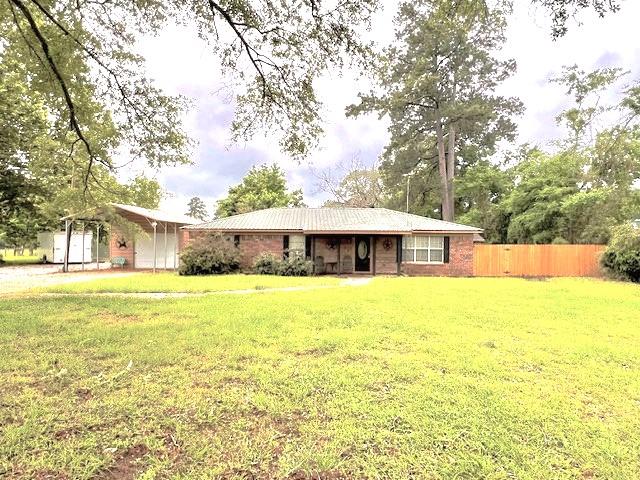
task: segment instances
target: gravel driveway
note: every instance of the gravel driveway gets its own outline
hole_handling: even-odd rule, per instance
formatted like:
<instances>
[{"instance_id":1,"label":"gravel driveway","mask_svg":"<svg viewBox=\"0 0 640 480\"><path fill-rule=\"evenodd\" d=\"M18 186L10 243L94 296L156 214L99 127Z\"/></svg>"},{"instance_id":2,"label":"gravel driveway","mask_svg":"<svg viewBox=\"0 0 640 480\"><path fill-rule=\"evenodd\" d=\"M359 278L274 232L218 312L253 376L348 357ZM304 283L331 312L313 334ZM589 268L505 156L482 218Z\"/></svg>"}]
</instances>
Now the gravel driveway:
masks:
<instances>
[{"instance_id":1,"label":"gravel driveway","mask_svg":"<svg viewBox=\"0 0 640 480\"><path fill-rule=\"evenodd\" d=\"M58 273L60 269L60 265L27 265L23 266L12 266L0 268L0 295L17 293L37 287L44 287L67 283L73 283L87 281L100 278L129 276L138 274L136 272L132 272L107 269L99 271L93 271L62 273Z\"/></svg>"}]
</instances>

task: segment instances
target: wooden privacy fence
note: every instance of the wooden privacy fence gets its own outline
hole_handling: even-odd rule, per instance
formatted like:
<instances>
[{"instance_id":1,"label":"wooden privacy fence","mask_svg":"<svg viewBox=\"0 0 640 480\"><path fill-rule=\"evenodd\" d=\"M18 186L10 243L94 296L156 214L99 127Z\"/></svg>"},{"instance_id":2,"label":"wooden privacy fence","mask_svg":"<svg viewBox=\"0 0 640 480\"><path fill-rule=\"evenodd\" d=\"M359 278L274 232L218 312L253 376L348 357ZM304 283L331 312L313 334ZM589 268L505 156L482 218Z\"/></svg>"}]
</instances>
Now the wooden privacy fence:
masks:
<instances>
[{"instance_id":1,"label":"wooden privacy fence","mask_svg":"<svg viewBox=\"0 0 640 480\"><path fill-rule=\"evenodd\" d=\"M605 245L530 245L516 244L512 245L484 244L475 244L474 249L474 276L489 276L558 277L562 276L573 277L594 277L601 276L599 262L601 254L605 250Z\"/></svg>"}]
</instances>

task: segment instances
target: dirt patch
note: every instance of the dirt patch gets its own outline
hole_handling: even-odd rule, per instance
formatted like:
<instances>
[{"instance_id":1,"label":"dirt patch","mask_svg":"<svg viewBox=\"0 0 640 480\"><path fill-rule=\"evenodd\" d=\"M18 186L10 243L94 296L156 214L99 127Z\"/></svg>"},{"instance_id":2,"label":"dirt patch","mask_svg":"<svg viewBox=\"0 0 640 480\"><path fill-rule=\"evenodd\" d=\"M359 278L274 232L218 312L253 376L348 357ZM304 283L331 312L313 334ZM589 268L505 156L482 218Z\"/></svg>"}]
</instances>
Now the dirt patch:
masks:
<instances>
[{"instance_id":1,"label":"dirt patch","mask_svg":"<svg viewBox=\"0 0 640 480\"><path fill-rule=\"evenodd\" d=\"M74 436L80 433L79 429L75 427L69 427L71 428L66 428L58 431L53 434L54 438L59 441L65 440Z\"/></svg>"},{"instance_id":2,"label":"dirt patch","mask_svg":"<svg viewBox=\"0 0 640 480\"><path fill-rule=\"evenodd\" d=\"M85 402L92 399L93 395L91 391L87 388L78 388L75 393L79 401Z\"/></svg>"},{"instance_id":3,"label":"dirt patch","mask_svg":"<svg viewBox=\"0 0 640 480\"><path fill-rule=\"evenodd\" d=\"M56 472L49 470L36 471L33 478L36 480L66 480L69 478L65 473L61 472Z\"/></svg>"},{"instance_id":4,"label":"dirt patch","mask_svg":"<svg viewBox=\"0 0 640 480\"><path fill-rule=\"evenodd\" d=\"M141 321L140 317L137 315L130 315L132 314L124 315L119 315L112 312L99 312L98 317L103 323L118 325L132 323L137 323Z\"/></svg>"},{"instance_id":5,"label":"dirt patch","mask_svg":"<svg viewBox=\"0 0 640 480\"><path fill-rule=\"evenodd\" d=\"M335 470L325 470L327 471L313 472L296 471L285 477L289 480L352 480L361 477L357 477Z\"/></svg>"},{"instance_id":6,"label":"dirt patch","mask_svg":"<svg viewBox=\"0 0 640 480\"><path fill-rule=\"evenodd\" d=\"M111 466L95 477L101 480L132 480L136 478L141 469L141 459L150 452L145 445L140 444L129 448L115 458L115 460Z\"/></svg>"}]
</instances>

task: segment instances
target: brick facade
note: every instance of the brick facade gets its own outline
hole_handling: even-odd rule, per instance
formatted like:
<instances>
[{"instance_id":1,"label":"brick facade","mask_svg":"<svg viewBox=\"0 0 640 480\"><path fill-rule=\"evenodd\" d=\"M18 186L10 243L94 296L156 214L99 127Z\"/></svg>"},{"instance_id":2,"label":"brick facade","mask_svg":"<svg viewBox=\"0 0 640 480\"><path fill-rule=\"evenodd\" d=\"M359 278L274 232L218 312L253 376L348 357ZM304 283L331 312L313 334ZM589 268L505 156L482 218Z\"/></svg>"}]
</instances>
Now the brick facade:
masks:
<instances>
[{"instance_id":1,"label":"brick facade","mask_svg":"<svg viewBox=\"0 0 640 480\"><path fill-rule=\"evenodd\" d=\"M449 263L438 265L407 263L402 263L401 268L402 273L413 276L450 276L454 277L465 276L473 276L473 257L474 247L472 234L464 235L450 235Z\"/></svg>"},{"instance_id":2,"label":"brick facade","mask_svg":"<svg viewBox=\"0 0 640 480\"><path fill-rule=\"evenodd\" d=\"M375 274L397 274L398 271L397 266L397 240L395 236L382 236L378 237L374 237L375 245ZM387 245L388 249L385 248L385 242Z\"/></svg>"},{"instance_id":3,"label":"brick facade","mask_svg":"<svg viewBox=\"0 0 640 480\"><path fill-rule=\"evenodd\" d=\"M255 258L262 253L270 253L282 259L283 254L283 235L272 235L267 234L263 235L240 235L240 239L239 244L241 268L246 270L252 268Z\"/></svg>"},{"instance_id":4,"label":"brick facade","mask_svg":"<svg viewBox=\"0 0 640 480\"><path fill-rule=\"evenodd\" d=\"M413 276L473 276L473 234L450 235L449 263L433 265L433 264L401 263L401 274ZM255 259L260 253L270 253L280 257L283 253L283 234L258 234L252 235L240 234L239 246L241 259L241 268L245 270L251 269ZM386 236L382 235L372 237L372 261L375 265L374 274L393 275L398 274L397 255L398 242L396 236ZM327 246L328 237L314 237L314 249L316 257L322 256L325 262L337 262L338 247L332 249ZM340 242L340 253L342 262L346 256L350 256L352 269L355 261L355 243L353 238L343 237ZM186 230L182 230L180 237L180 250L204 232ZM231 242L236 234L229 232L224 234ZM390 248L385 249L385 243L390 244Z\"/></svg>"},{"instance_id":5,"label":"brick facade","mask_svg":"<svg viewBox=\"0 0 640 480\"><path fill-rule=\"evenodd\" d=\"M118 257L124 257L126 261L124 268L129 269L134 269L135 248L134 239L125 234L121 230L114 226L112 226L109 245L109 258ZM120 245L124 242L126 243L126 247Z\"/></svg>"}]
</instances>

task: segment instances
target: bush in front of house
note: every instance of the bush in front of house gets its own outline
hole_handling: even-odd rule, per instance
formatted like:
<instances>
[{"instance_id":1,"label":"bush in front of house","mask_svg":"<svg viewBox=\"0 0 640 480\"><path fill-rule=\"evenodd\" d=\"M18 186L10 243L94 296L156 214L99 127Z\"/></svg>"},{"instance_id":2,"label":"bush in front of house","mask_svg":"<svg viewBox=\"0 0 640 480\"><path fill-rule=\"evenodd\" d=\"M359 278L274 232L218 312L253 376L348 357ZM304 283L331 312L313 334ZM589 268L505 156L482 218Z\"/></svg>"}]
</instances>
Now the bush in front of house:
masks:
<instances>
[{"instance_id":1,"label":"bush in front of house","mask_svg":"<svg viewBox=\"0 0 640 480\"><path fill-rule=\"evenodd\" d=\"M303 259L296 256L284 259L282 259L275 255L270 253L263 253L256 258L253 265L253 271L258 274L288 276L310 276L313 272L313 266L312 262Z\"/></svg>"},{"instance_id":2,"label":"bush in front of house","mask_svg":"<svg viewBox=\"0 0 640 480\"><path fill-rule=\"evenodd\" d=\"M313 272L313 263L296 256L294 256L281 261L279 269L277 274L283 276L310 276Z\"/></svg>"},{"instance_id":3,"label":"bush in front of house","mask_svg":"<svg viewBox=\"0 0 640 480\"><path fill-rule=\"evenodd\" d=\"M273 254L269 253L263 253L257 256L253 264L253 271L258 274L269 275L277 275L282 261L280 258Z\"/></svg>"},{"instance_id":4,"label":"bush in front of house","mask_svg":"<svg viewBox=\"0 0 640 480\"><path fill-rule=\"evenodd\" d=\"M636 282L640 282L640 229L630 224L624 224L613 229L610 241L601 259L601 264L609 273L618 278L629 280Z\"/></svg>"},{"instance_id":5,"label":"bush in front of house","mask_svg":"<svg viewBox=\"0 0 640 480\"><path fill-rule=\"evenodd\" d=\"M180 256L180 260L179 275L187 275L228 274L239 270L240 266L240 253L238 249L231 241L219 234L208 234L201 237L197 238L184 249Z\"/></svg>"}]
</instances>

